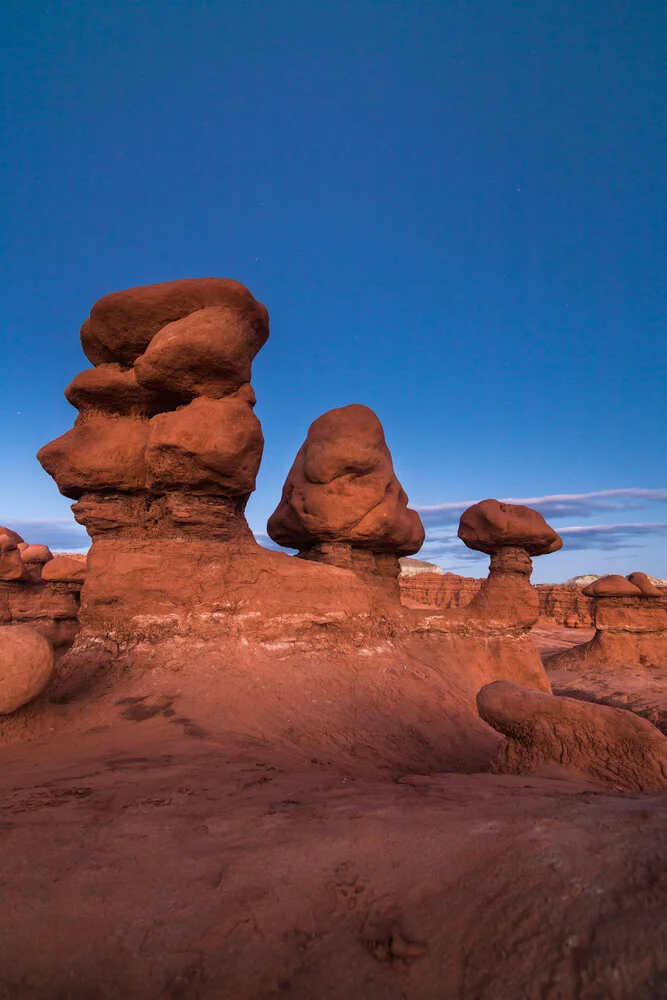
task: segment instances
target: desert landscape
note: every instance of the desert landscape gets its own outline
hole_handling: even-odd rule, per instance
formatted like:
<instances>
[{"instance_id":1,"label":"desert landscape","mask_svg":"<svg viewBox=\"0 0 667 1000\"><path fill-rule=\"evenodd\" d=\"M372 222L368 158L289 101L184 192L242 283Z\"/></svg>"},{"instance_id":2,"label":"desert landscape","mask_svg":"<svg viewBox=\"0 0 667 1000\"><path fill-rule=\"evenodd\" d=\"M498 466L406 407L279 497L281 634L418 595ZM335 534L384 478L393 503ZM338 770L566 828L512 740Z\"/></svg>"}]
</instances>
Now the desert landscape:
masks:
<instances>
[{"instance_id":1,"label":"desert landscape","mask_svg":"<svg viewBox=\"0 0 667 1000\"><path fill-rule=\"evenodd\" d=\"M76 375L64 392L77 413L72 429L42 447L37 457L91 537L88 556L51 550L7 526L0 530L0 997L10 1000L262 1000L272 998L351 1000L647 1000L667 993L667 586L636 568L565 585L531 585L532 560L557 552L564 542L536 508L486 498L463 511L457 532L462 546L490 557L488 576L480 580L441 572L417 560L425 528L398 480L379 417L362 402L332 409L313 420L266 526L270 539L297 555L259 546L244 515L262 460L264 440L251 381L253 360L269 338L269 313L244 285L230 279L202 278L135 287L101 297L81 328L81 345L92 366Z\"/></svg>"}]
</instances>

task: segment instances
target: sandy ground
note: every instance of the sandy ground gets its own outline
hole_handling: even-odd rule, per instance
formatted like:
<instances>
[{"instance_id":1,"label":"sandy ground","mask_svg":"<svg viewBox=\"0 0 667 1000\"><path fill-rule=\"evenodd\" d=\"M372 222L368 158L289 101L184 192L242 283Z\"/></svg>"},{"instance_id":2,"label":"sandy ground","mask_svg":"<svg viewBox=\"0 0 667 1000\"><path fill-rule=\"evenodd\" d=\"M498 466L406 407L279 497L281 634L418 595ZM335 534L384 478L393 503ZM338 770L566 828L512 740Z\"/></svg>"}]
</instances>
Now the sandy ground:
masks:
<instances>
[{"instance_id":1,"label":"sandy ground","mask_svg":"<svg viewBox=\"0 0 667 1000\"><path fill-rule=\"evenodd\" d=\"M58 733L0 747L0 997L15 1000L259 1000L286 997L296 1000L519 1000L643 1000L667 996L667 796L654 794L617 795L569 780L505 777L486 774L400 774L400 769L334 761L271 747L258 740L230 744L211 736L204 705L200 718L142 711L142 701L127 699L113 716L73 739ZM536 636L546 649L564 638Z\"/></svg>"}]
</instances>

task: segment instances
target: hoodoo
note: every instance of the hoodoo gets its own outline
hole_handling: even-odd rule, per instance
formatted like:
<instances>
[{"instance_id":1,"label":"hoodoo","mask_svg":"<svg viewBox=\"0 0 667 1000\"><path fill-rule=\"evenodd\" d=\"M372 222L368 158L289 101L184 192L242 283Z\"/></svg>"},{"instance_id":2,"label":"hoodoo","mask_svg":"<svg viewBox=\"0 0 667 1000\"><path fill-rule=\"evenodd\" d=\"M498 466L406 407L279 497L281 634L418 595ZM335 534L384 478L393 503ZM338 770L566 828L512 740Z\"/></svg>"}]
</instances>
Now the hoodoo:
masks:
<instances>
[{"instance_id":1,"label":"hoodoo","mask_svg":"<svg viewBox=\"0 0 667 1000\"><path fill-rule=\"evenodd\" d=\"M468 611L493 619L515 620L529 626L537 622L539 615L539 596L530 584L532 569L531 557L553 553L562 547L562 539L546 522L539 512L528 507L500 502L494 499L488 499L470 507L461 516L458 535L468 547L491 555L489 575L468 607Z\"/></svg>"},{"instance_id":2,"label":"hoodoo","mask_svg":"<svg viewBox=\"0 0 667 1000\"><path fill-rule=\"evenodd\" d=\"M381 424L375 413L366 406L352 404L326 412L314 421L286 479L280 503L268 521L267 530L270 537L280 545L298 549L300 557L350 569L368 578L379 577L398 595L399 557L412 555L421 548L425 535L418 513L408 507L408 498L396 476Z\"/></svg>"}]
</instances>

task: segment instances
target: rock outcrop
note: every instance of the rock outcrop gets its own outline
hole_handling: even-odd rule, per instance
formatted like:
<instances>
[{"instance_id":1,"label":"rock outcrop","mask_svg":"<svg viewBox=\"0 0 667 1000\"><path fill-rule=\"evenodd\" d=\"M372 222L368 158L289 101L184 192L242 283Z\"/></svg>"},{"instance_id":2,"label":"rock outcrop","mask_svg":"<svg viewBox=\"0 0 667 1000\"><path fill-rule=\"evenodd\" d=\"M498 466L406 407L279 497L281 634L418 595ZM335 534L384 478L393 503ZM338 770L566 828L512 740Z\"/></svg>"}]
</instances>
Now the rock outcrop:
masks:
<instances>
[{"instance_id":1,"label":"rock outcrop","mask_svg":"<svg viewBox=\"0 0 667 1000\"><path fill-rule=\"evenodd\" d=\"M667 665L667 594L651 584L645 574L633 573L633 580L616 575L598 578L581 592L594 602L593 621L597 632L591 641L554 656L550 662L550 669L592 669L609 670L619 667L636 665L661 667Z\"/></svg>"},{"instance_id":2,"label":"rock outcrop","mask_svg":"<svg viewBox=\"0 0 667 1000\"><path fill-rule=\"evenodd\" d=\"M51 679L54 667L53 649L48 639L34 629L24 625L1 625L0 630L0 715L9 714L24 706L43 692Z\"/></svg>"},{"instance_id":3,"label":"rock outcrop","mask_svg":"<svg viewBox=\"0 0 667 1000\"><path fill-rule=\"evenodd\" d=\"M482 587L483 579L463 576L449 572L436 574L424 572L408 576L402 573L399 579L402 600L409 606L413 604L442 608L455 608L467 605ZM583 595L580 587L568 584L534 584L539 602L539 621L548 624L554 624L572 628L589 628L593 622L593 600Z\"/></svg>"},{"instance_id":4,"label":"rock outcrop","mask_svg":"<svg viewBox=\"0 0 667 1000\"><path fill-rule=\"evenodd\" d=\"M538 614L536 591L529 585L530 554L552 550L558 538L536 513L508 509L472 511L473 529L466 539L493 549L490 578L466 608L428 609L403 607L398 598L398 557L419 550L424 531L395 475L380 422L370 409L355 405L331 411L314 422L292 468L269 530L275 540L299 549L300 558L259 547L243 516L261 460L262 436L249 380L251 362L269 333L266 311L242 285L211 280L134 289L101 299L82 331L82 343L95 368L74 378L66 393L79 412L73 429L41 450L39 456L93 539L81 598L80 631L50 690L60 703L75 698L102 671L134 682L134 698L148 667L154 693L161 676L168 691L178 670L180 690L200 699L201 675L207 675L207 703L215 706L215 727L300 748L327 745L328 752L388 760L404 759L434 769L482 766L497 740L475 713L475 694L486 683L503 677L549 692L549 681L528 633Z\"/></svg>"},{"instance_id":5,"label":"rock outcrop","mask_svg":"<svg viewBox=\"0 0 667 1000\"><path fill-rule=\"evenodd\" d=\"M54 647L61 649L72 643L78 631L79 597L86 570L86 563L69 557L54 557L46 545L25 543L17 533L0 527L0 624L30 626L46 638Z\"/></svg>"},{"instance_id":6,"label":"rock outcrop","mask_svg":"<svg viewBox=\"0 0 667 1000\"><path fill-rule=\"evenodd\" d=\"M506 737L500 747L491 769L497 773L557 775L583 778L623 791L667 791L667 738L649 722L626 711L526 689L517 684L501 680L484 687L477 696L478 711L483 719Z\"/></svg>"},{"instance_id":7,"label":"rock outcrop","mask_svg":"<svg viewBox=\"0 0 667 1000\"><path fill-rule=\"evenodd\" d=\"M269 536L282 546L299 549L298 557L350 569L366 577L389 581L389 586L398 594L399 557L416 553L424 542L424 531L419 515L408 507L408 497L396 477L381 423L373 411L358 403L326 412L313 422L288 474L279 505L269 519L267 529Z\"/></svg>"}]
</instances>

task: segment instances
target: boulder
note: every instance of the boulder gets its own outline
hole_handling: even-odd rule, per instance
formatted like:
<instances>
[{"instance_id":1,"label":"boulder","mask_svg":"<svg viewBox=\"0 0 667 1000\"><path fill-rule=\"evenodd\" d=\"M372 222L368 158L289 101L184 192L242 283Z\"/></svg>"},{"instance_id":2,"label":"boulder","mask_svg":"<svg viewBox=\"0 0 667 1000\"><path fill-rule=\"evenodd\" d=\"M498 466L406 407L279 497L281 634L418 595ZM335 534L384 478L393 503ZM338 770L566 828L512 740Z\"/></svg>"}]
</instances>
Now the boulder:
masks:
<instances>
[{"instance_id":1,"label":"boulder","mask_svg":"<svg viewBox=\"0 0 667 1000\"><path fill-rule=\"evenodd\" d=\"M81 338L83 351L93 364L117 362L129 367L144 352L157 332L165 326L206 307L215 306L226 306L234 310L247 321L253 331L255 354L267 340L269 331L268 312L241 283L228 279L202 278L181 280L131 288L104 296L92 308L89 321L82 327Z\"/></svg>"},{"instance_id":2,"label":"boulder","mask_svg":"<svg viewBox=\"0 0 667 1000\"><path fill-rule=\"evenodd\" d=\"M79 410L98 410L103 412L131 416L150 416L173 408L185 401L168 393L151 391L139 385L134 370L124 369L118 364L100 364L97 368L86 369L78 374L66 388L65 395L68 401Z\"/></svg>"},{"instance_id":3,"label":"boulder","mask_svg":"<svg viewBox=\"0 0 667 1000\"><path fill-rule=\"evenodd\" d=\"M260 346L252 326L247 319L236 310L224 305L202 309L165 326L155 335L145 352L134 362L134 372L139 383L147 389L177 395L187 400L197 396L205 396L216 399L237 391L250 380L252 360Z\"/></svg>"},{"instance_id":4,"label":"boulder","mask_svg":"<svg viewBox=\"0 0 667 1000\"><path fill-rule=\"evenodd\" d=\"M523 548L530 557L553 553L562 547L562 539L546 522L539 512L529 507L500 502L494 499L487 499L468 508L461 517L458 532L459 537L467 547L492 555L501 548Z\"/></svg>"},{"instance_id":5,"label":"boulder","mask_svg":"<svg viewBox=\"0 0 667 1000\"><path fill-rule=\"evenodd\" d=\"M19 552L24 563L32 565L41 565L51 560L53 556L48 546L40 544L32 544L26 546Z\"/></svg>"},{"instance_id":6,"label":"boulder","mask_svg":"<svg viewBox=\"0 0 667 1000\"><path fill-rule=\"evenodd\" d=\"M86 562L67 556L55 556L42 567L41 579L46 582L55 583L81 583L85 580L87 568Z\"/></svg>"},{"instance_id":7,"label":"boulder","mask_svg":"<svg viewBox=\"0 0 667 1000\"><path fill-rule=\"evenodd\" d=\"M30 578L30 574L21 557L21 552L18 547L18 543L14 539L21 537L7 529L1 529L0 534L0 581L9 582L26 580Z\"/></svg>"},{"instance_id":8,"label":"boulder","mask_svg":"<svg viewBox=\"0 0 667 1000\"><path fill-rule=\"evenodd\" d=\"M54 658L53 649L49 641L32 628L22 625L0 626L0 714L8 714L17 710L43 692L52 677L54 666Z\"/></svg>"},{"instance_id":9,"label":"boulder","mask_svg":"<svg viewBox=\"0 0 667 1000\"><path fill-rule=\"evenodd\" d=\"M216 400L200 397L172 413L161 414L151 419L146 454L146 466L149 488L154 491L185 489L200 493L221 494L247 498L254 489L263 451L263 437L260 423L249 404L240 399L224 399Z\"/></svg>"},{"instance_id":10,"label":"boulder","mask_svg":"<svg viewBox=\"0 0 667 1000\"><path fill-rule=\"evenodd\" d=\"M477 703L480 716L495 729L506 736L492 765L494 773L526 774L537 773L575 777L626 791L648 791L667 790L667 738L649 722L627 711L536 691L508 681L500 680L487 685L478 692Z\"/></svg>"},{"instance_id":11,"label":"boulder","mask_svg":"<svg viewBox=\"0 0 667 1000\"><path fill-rule=\"evenodd\" d=\"M396 476L380 421L372 410L359 404L350 405L329 411L314 421L287 477L279 505L269 519L267 530L270 537L280 545L305 550L322 543L343 543L378 553L410 555L418 551L424 540L424 530L417 512L408 508L408 498Z\"/></svg>"}]
</instances>

